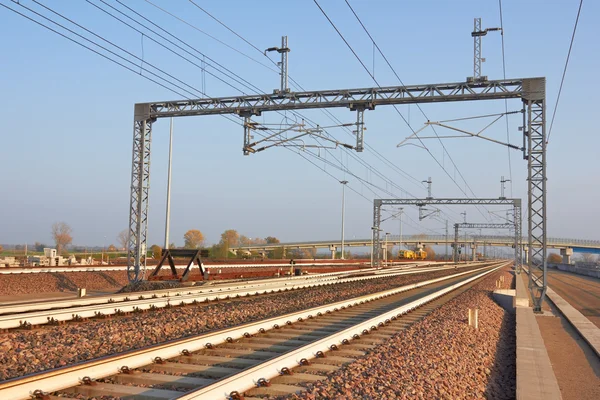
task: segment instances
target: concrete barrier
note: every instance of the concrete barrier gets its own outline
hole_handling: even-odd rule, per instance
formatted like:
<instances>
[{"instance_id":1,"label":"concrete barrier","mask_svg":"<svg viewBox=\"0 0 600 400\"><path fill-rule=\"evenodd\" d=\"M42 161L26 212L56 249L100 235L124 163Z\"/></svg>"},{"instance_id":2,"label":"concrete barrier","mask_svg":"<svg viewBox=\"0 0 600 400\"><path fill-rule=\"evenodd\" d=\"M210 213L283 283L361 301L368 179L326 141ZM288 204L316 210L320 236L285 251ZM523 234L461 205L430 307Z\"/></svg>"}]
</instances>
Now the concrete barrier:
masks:
<instances>
[{"instance_id":1,"label":"concrete barrier","mask_svg":"<svg viewBox=\"0 0 600 400\"><path fill-rule=\"evenodd\" d=\"M568 264L559 264L549 263L547 267L557 269L559 270L576 274L581 275L587 276L600 279L600 269L595 270L588 268L583 268Z\"/></svg>"},{"instance_id":2,"label":"concrete barrier","mask_svg":"<svg viewBox=\"0 0 600 400\"><path fill-rule=\"evenodd\" d=\"M513 314L515 313L515 304L516 290L512 289L498 289L493 292L493 299L502 307L507 311Z\"/></svg>"}]
</instances>

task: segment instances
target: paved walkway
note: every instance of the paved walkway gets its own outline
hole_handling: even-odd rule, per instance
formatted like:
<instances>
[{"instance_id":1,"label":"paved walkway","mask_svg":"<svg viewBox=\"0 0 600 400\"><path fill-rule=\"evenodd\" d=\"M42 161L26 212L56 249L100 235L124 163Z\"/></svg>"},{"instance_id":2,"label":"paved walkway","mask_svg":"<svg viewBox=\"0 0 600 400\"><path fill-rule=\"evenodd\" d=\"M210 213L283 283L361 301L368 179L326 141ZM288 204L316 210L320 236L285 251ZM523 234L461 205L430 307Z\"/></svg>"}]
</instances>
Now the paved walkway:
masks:
<instances>
[{"instance_id":1,"label":"paved walkway","mask_svg":"<svg viewBox=\"0 0 600 400\"><path fill-rule=\"evenodd\" d=\"M543 308L544 314L535 316L557 380L563 400L573 400L600 399L600 360L596 354L584 340L579 335L571 325L549 301L545 301ZM586 277L581 277L559 271L550 271L549 276L549 286L554 290L566 300L581 311L586 308L587 300L582 300L592 288L587 287L580 291L576 290L572 282L576 281L580 278L587 283ZM528 277L525 273L521 275L527 285ZM597 285L600 291L600 280L596 279L593 285ZM590 308L600 307L600 300ZM557 287L553 287L553 280ZM562 293L560 288L564 288Z\"/></svg>"},{"instance_id":2,"label":"paved walkway","mask_svg":"<svg viewBox=\"0 0 600 400\"><path fill-rule=\"evenodd\" d=\"M547 275L548 279L548 285L558 294L593 323L600 328L600 279L579 275L557 270L549 270Z\"/></svg>"}]
</instances>

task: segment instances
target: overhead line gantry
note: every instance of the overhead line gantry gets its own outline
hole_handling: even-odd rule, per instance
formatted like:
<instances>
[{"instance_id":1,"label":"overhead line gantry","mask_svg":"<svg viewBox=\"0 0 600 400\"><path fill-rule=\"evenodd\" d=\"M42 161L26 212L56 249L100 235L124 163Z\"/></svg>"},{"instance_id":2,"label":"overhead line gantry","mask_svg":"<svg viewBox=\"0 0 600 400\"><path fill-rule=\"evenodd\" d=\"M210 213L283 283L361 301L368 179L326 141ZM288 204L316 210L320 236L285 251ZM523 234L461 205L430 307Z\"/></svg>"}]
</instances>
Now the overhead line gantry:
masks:
<instances>
[{"instance_id":1,"label":"overhead line gantry","mask_svg":"<svg viewBox=\"0 0 600 400\"><path fill-rule=\"evenodd\" d=\"M545 77L535 78L488 80L466 82L333 90L293 92L276 91L272 94L263 94L227 97L138 103L134 108L134 123L128 249L128 276L130 281L138 281L144 278L146 265L148 201L149 197L151 142L152 125L158 118L227 114L233 114L244 118L244 139L242 148L245 154L249 153L251 117L260 115L264 112L275 111L326 108L348 108L356 113L356 151L361 152L364 146L364 110L372 110L378 106L424 103L508 99L521 99L523 104L523 154L528 163L528 226L529 268L533 281L539 281L541 286L534 296L534 308L539 311L546 288L546 155ZM530 288L537 287L531 281Z\"/></svg>"}]
</instances>

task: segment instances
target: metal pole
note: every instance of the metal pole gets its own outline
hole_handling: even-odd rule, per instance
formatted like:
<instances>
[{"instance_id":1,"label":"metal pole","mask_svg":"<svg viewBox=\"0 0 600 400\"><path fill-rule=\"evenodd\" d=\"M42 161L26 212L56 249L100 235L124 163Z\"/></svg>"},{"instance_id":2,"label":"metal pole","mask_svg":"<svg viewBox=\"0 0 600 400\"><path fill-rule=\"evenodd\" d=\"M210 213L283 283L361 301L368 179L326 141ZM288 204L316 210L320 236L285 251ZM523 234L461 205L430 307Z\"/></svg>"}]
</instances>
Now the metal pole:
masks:
<instances>
[{"instance_id":1,"label":"metal pole","mask_svg":"<svg viewBox=\"0 0 600 400\"><path fill-rule=\"evenodd\" d=\"M389 232L386 232L385 235L385 243L384 260L384 265L386 265L387 267L388 255L388 238Z\"/></svg>"},{"instance_id":2,"label":"metal pole","mask_svg":"<svg viewBox=\"0 0 600 400\"><path fill-rule=\"evenodd\" d=\"M448 238L449 240L448 233L448 221L446 218L445 231L445 259L447 262L448 258Z\"/></svg>"},{"instance_id":3,"label":"metal pole","mask_svg":"<svg viewBox=\"0 0 600 400\"><path fill-rule=\"evenodd\" d=\"M287 92L288 88L288 54L289 50L288 45L288 40L287 36L282 36L281 53L281 92L283 93Z\"/></svg>"},{"instance_id":4,"label":"metal pole","mask_svg":"<svg viewBox=\"0 0 600 400\"><path fill-rule=\"evenodd\" d=\"M164 248L167 249L169 248L169 242L170 220L170 213L171 191L171 186L172 164L172 154L173 132L173 116L170 119L170 133L169 150L168 173L167 188L166 209L165 232L165 239Z\"/></svg>"},{"instance_id":5,"label":"metal pole","mask_svg":"<svg viewBox=\"0 0 600 400\"><path fill-rule=\"evenodd\" d=\"M341 235L341 260L345 259L345 237L344 233L345 211L345 187L348 182L349 181L344 180L339 182L342 184L342 210L341 215L342 213Z\"/></svg>"},{"instance_id":6,"label":"metal pole","mask_svg":"<svg viewBox=\"0 0 600 400\"><path fill-rule=\"evenodd\" d=\"M372 226L371 231L372 231L371 242L371 268L373 268L374 264L374 229Z\"/></svg>"},{"instance_id":7,"label":"metal pole","mask_svg":"<svg viewBox=\"0 0 600 400\"><path fill-rule=\"evenodd\" d=\"M400 212L399 216L400 221L399 238L399 250L401 250L402 242L402 222L403 208L400 208Z\"/></svg>"}]
</instances>

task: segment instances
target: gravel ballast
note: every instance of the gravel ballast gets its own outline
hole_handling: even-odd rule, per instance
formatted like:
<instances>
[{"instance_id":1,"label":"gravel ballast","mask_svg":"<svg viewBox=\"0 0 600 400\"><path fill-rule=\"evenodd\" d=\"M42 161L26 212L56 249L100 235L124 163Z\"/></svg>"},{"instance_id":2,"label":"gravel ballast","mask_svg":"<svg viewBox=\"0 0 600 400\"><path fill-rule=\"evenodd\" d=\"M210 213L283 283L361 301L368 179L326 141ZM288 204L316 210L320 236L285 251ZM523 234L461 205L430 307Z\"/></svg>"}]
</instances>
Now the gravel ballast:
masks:
<instances>
[{"instance_id":1,"label":"gravel ballast","mask_svg":"<svg viewBox=\"0 0 600 400\"><path fill-rule=\"evenodd\" d=\"M23 330L10 331L0 335L0 381L99 357L168 341L267 318L346 299L452 274L458 272L453 269L419 274L407 275L332 285L254 297L212 303L162 309L111 319L101 319L63 325L42 327L31 331Z\"/></svg>"},{"instance_id":2,"label":"gravel ballast","mask_svg":"<svg viewBox=\"0 0 600 400\"><path fill-rule=\"evenodd\" d=\"M405 399L513 399L516 395L516 344L514 315L507 312L492 299L492 293L496 288L496 281L500 274L493 274L394 337L357 360L328 375L324 380L304 385L308 391L278 399ZM479 312L479 330L469 327L467 323L467 308L477 308ZM505 281L502 288L509 288L512 281L512 274L504 270Z\"/></svg>"}]
</instances>

